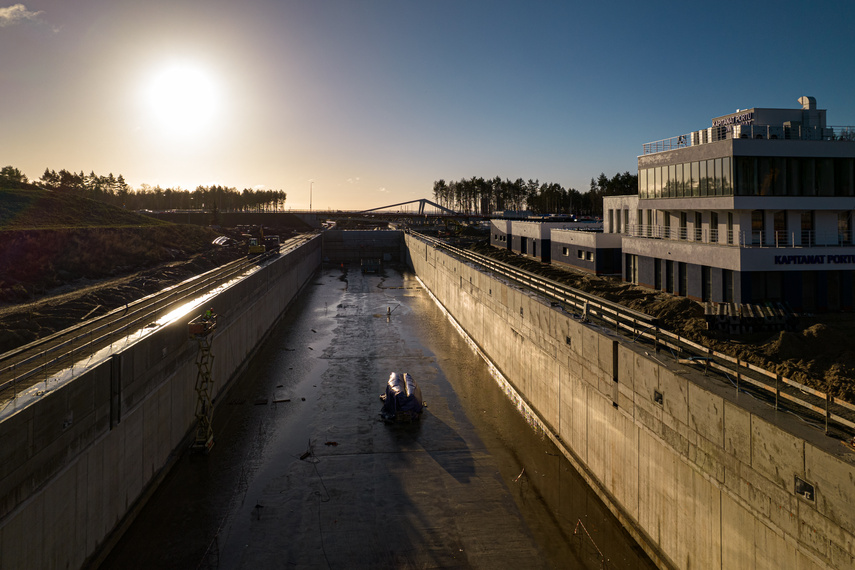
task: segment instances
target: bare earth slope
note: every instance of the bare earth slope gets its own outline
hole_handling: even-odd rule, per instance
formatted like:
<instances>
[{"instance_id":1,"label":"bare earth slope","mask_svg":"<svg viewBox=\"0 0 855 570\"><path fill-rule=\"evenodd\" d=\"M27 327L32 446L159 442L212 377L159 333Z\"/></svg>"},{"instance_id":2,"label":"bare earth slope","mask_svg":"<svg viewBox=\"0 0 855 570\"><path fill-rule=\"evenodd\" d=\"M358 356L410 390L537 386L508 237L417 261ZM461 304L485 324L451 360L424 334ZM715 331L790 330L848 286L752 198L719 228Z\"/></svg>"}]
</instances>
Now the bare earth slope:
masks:
<instances>
[{"instance_id":1,"label":"bare earth slope","mask_svg":"<svg viewBox=\"0 0 855 570\"><path fill-rule=\"evenodd\" d=\"M211 241L220 234L208 228L166 223L68 193L46 191L30 186L0 187L0 353L32 341L156 291L243 255L243 249L215 247Z\"/></svg>"}]
</instances>

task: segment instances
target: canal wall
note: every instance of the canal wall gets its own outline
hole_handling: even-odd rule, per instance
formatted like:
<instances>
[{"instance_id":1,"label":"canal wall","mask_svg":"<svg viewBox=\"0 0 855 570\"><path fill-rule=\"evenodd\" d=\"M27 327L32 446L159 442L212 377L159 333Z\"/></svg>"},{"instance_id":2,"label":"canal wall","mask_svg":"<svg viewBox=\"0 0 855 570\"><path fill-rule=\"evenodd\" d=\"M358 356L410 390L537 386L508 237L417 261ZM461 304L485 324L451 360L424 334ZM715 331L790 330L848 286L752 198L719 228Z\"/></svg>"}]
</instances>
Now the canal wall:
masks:
<instances>
[{"instance_id":1,"label":"canal wall","mask_svg":"<svg viewBox=\"0 0 855 570\"><path fill-rule=\"evenodd\" d=\"M845 446L717 380L594 325L584 323L541 299L506 283L407 235L408 261L416 274L531 409L544 429L659 567L667 568L849 569L855 567L855 461Z\"/></svg>"},{"instance_id":2,"label":"canal wall","mask_svg":"<svg viewBox=\"0 0 855 570\"><path fill-rule=\"evenodd\" d=\"M402 238L403 232L399 230L335 230L323 231L323 250L324 260L334 264L345 263L358 265L362 259L378 259L385 263L402 263L404 259L404 242Z\"/></svg>"},{"instance_id":3,"label":"canal wall","mask_svg":"<svg viewBox=\"0 0 855 570\"><path fill-rule=\"evenodd\" d=\"M220 316L212 339L214 403L245 365L283 312L321 265L321 241L318 237L279 257L251 275L223 289L191 315L156 329L119 353L107 357L61 387L42 396L0 422L0 568L75 568L95 563L106 542L114 538L166 472L172 461L184 450L194 432L197 395L195 391L199 346L188 336L187 321L210 305Z\"/></svg>"}]
</instances>

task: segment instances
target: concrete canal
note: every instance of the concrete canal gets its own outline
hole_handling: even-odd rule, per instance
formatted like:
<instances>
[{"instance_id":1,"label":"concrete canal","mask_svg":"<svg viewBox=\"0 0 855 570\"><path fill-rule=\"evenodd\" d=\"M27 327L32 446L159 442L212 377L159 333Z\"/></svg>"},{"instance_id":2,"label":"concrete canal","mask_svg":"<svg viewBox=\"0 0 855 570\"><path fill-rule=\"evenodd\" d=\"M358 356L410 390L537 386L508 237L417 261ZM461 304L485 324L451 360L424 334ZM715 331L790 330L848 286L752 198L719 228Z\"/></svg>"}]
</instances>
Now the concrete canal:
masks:
<instances>
[{"instance_id":1,"label":"concrete canal","mask_svg":"<svg viewBox=\"0 0 855 570\"><path fill-rule=\"evenodd\" d=\"M321 270L275 328L272 335L231 390L218 402L214 418L216 445L209 455L184 455L153 494L101 568L650 568L652 564L547 438L537 434L493 380L485 363L472 351L411 273L387 268L379 276L334 267ZM411 372L420 385L428 409L418 424L388 425L379 420L381 394L390 371Z\"/></svg>"}]
</instances>

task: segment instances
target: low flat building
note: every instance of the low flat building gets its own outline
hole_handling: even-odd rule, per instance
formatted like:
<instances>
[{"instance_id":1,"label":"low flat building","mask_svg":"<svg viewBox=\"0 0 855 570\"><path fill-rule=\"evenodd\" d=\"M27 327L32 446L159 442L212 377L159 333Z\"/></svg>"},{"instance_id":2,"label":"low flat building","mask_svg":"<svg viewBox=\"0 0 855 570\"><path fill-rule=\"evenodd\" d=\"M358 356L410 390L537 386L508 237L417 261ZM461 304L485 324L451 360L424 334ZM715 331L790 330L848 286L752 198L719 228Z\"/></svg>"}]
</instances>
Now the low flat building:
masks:
<instances>
[{"instance_id":1,"label":"low flat building","mask_svg":"<svg viewBox=\"0 0 855 570\"><path fill-rule=\"evenodd\" d=\"M555 229L602 230L602 224L588 221L573 222L569 221L554 222L544 221L529 221L502 219L492 219L490 230L490 242L493 246L512 251L522 255L536 259L545 263L550 263L552 258L551 231Z\"/></svg>"},{"instance_id":2,"label":"low flat building","mask_svg":"<svg viewBox=\"0 0 855 570\"><path fill-rule=\"evenodd\" d=\"M558 267L566 267L597 275L620 275L622 270L621 251L621 235L616 233L608 234L596 231L584 231L576 229L557 229L551 229L551 264Z\"/></svg>"}]
</instances>

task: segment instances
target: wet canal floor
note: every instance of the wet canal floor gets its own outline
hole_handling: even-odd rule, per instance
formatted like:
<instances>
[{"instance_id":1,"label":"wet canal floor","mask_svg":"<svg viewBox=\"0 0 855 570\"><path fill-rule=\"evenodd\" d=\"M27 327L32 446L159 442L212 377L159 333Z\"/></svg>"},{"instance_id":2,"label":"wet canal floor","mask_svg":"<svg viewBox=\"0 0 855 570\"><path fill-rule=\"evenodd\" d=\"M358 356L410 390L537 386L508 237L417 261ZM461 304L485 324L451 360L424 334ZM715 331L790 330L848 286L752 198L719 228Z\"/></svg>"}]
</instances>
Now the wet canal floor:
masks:
<instances>
[{"instance_id":1,"label":"wet canal floor","mask_svg":"<svg viewBox=\"0 0 855 570\"><path fill-rule=\"evenodd\" d=\"M650 568L654 567L548 439L536 433L492 379L486 364L469 348L411 273L388 268L374 276L333 266L319 272L284 317L246 371L217 406L214 417L215 447L209 455L183 455L104 563L101 568L527 568ZM412 373L428 406L420 422L391 426L380 421L381 395L391 371Z\"/></svg>"}]
</instances>

